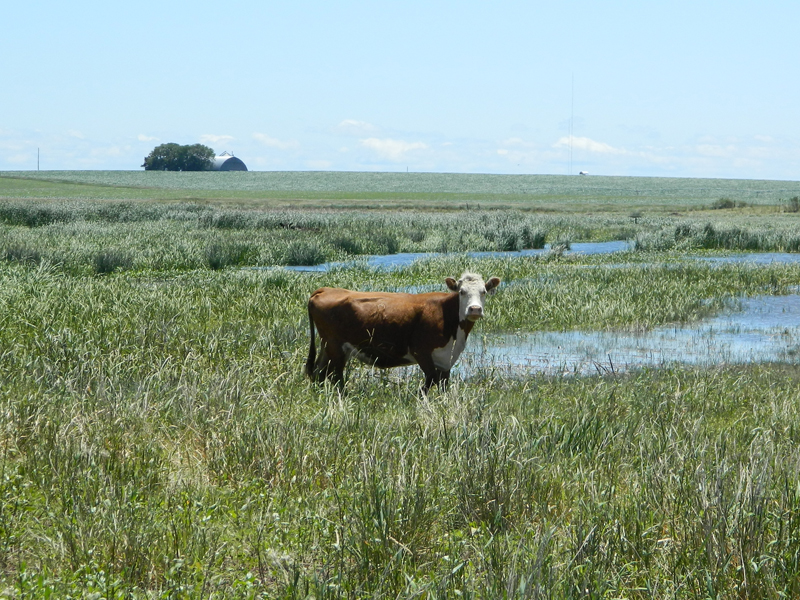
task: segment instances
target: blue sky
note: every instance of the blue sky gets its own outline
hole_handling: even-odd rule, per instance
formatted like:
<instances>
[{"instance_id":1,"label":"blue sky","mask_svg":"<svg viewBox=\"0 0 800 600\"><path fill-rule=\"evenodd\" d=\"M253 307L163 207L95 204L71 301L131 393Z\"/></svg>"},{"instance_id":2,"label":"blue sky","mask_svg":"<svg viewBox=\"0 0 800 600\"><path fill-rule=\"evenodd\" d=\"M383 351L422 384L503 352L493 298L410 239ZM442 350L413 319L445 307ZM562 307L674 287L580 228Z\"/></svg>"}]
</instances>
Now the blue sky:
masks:
<instances>
[{"instance_id":1,"label":"blue sky","mask_svg":"<svg viewBox=\"0 0 800 600\"><path fill-rule=\"evenodd\" d=\"M0 56L0 170L35 170L39 147L42 169L139 169L147 153L160 142L199 143L240 156L251 170L320 170L562 174L582 170L601 175L800 179L800 34L800 1L710 1L435 1L227 1L49 2L30 0L4 4Z\"/></svg>"}]
</instances>

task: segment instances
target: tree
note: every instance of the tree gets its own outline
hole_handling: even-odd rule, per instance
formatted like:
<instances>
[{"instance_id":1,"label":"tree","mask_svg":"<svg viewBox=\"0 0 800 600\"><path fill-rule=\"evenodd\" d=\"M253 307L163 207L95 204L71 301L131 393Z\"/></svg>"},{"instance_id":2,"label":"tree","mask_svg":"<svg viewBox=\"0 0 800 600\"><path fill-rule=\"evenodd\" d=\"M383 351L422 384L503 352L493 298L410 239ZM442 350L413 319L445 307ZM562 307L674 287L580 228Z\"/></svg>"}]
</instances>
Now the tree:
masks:
<instances>
[{"instance_id":1,"label":"tree","mask_svg":"<svg viewBox=\"0 0 800 600\"><path fill-rule=\"evenodd\" d=\"M147 170L181 170L175 167L178 161L180 145L175 143L167 143L156 146L146 158L145 156L143 167Z\"/></svg>"},{"instance_id":2,"label":"tree","mask_svg":"<svg viewBox=\"0 0 800 600\"><path fill-rule=\"evenodd\" d=\"M182 166L180 170L187 171L195 171L210 170L213 165L213 160L215 153L213 149L201 144L195 144L181 147Z\"/></svg>"},{"instance_id":3,"label":"tree","mask_svg":"<svg viewBox=\"0 0 800 600\"><path fill-rule=\"evenodd\" d=\"M143 167L147 170L194 171L210 170L213 166L214 150L201 144L187 145L181 145L174 143L167 143L156 146L146 158L145 156Z\"/></svg>"}]
</instances>

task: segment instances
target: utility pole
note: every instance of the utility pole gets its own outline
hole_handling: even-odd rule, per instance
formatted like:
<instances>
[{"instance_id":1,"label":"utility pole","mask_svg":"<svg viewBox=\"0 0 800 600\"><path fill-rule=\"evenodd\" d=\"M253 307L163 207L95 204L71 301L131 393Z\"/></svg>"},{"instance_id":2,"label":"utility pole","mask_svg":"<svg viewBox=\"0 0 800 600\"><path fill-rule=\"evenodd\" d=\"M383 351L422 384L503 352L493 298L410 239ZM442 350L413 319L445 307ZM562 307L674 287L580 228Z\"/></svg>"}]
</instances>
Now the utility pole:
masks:
<instances>
[{"instance_id":1,"label":"utility pole","mask_svg":"<svg viewBox=\"0 0 800 600\"><path fill-rule=\"evenodd\" d=\"M574 74L573 72L571 82L571 113L569 127L569 170L568 174L572 176L573 162L573 136L574 126L573 128L574 120Z\"/></svg>"}]
</instances>

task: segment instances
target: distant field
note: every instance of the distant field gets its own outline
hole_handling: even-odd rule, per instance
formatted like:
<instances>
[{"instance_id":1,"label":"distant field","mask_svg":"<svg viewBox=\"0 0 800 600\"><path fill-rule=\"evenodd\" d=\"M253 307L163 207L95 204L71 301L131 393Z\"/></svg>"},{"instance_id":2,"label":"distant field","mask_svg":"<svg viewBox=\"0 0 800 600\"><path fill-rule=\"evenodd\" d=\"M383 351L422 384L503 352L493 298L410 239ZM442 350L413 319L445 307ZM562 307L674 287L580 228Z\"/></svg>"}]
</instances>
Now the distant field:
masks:
<instances>
[{"instance_id":1,"label":"distant field","mask_svg":"<svg viewBox=\"0 0 800 600\"><path fill-rule=\"evenodd\" d=\"M784 182L573 177L336 173L252 173L30 172L0 179L0 598L277 598L475 598L800 598L800 333L792 325L776 333L788 354L781 364L664 365L625 373L613 370L614 341L592 376L556 376L533 370L512 378L494 361L423 397L419 369L381 373L353 364L344 389L312 385L301 373L309 348L308 296L321 285L366 290L444 289L444 278L471 270L503 279L473 337L490 340L537 332L604 332L613 340L662 327L696 323L753 297L790 294L800 285L800 264L697 261L733 252L800 252L800 183ZM465 252L568 246L572 241L631 240L634 250L612 255L546 253L474 257ZM396 270L371 270L364 254L438 253ZM296 272L277 265L313 265L327 260L345 263L325 272Z\"/></svg>"},{"instance_id":2,"label":"distant field","mask_svg":"<svg viewBox=\"0 0 800 600\"><path fill-rule=\"evenodd\" d=\"M482 208L518 208L570 212L584 210L591 204L591 210L682 210L706 208L716 201L726 199L757 207L776 205L800 194L800 182L753 180L532 175L507 175L419 173L309 172L214 172L192 173L128 171L0 171L0 199L95 199L190 200L268 206L366 207L429 208L442 209L478 205Z\"/></svg>"}]
</instances>

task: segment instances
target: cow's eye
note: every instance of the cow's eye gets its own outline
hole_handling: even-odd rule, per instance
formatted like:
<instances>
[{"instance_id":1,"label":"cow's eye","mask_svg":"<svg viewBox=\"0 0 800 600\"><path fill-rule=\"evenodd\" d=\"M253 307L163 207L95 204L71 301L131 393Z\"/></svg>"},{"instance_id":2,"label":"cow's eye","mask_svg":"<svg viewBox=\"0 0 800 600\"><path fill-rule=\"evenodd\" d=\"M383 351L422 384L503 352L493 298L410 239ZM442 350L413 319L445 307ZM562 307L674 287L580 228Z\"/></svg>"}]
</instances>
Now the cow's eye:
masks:
<instances>
[{"instance_id":1,"label":"cow's eye","mask_svg":"<svg viewBox=\"0 0 800 600\"><path fill-rule=\"evenodd\" d=\"M465 292L467 291L462 289L461 291L460 289L460 294L463 296L465 296L467 292Z\"/></svg>"}]
</instances>

